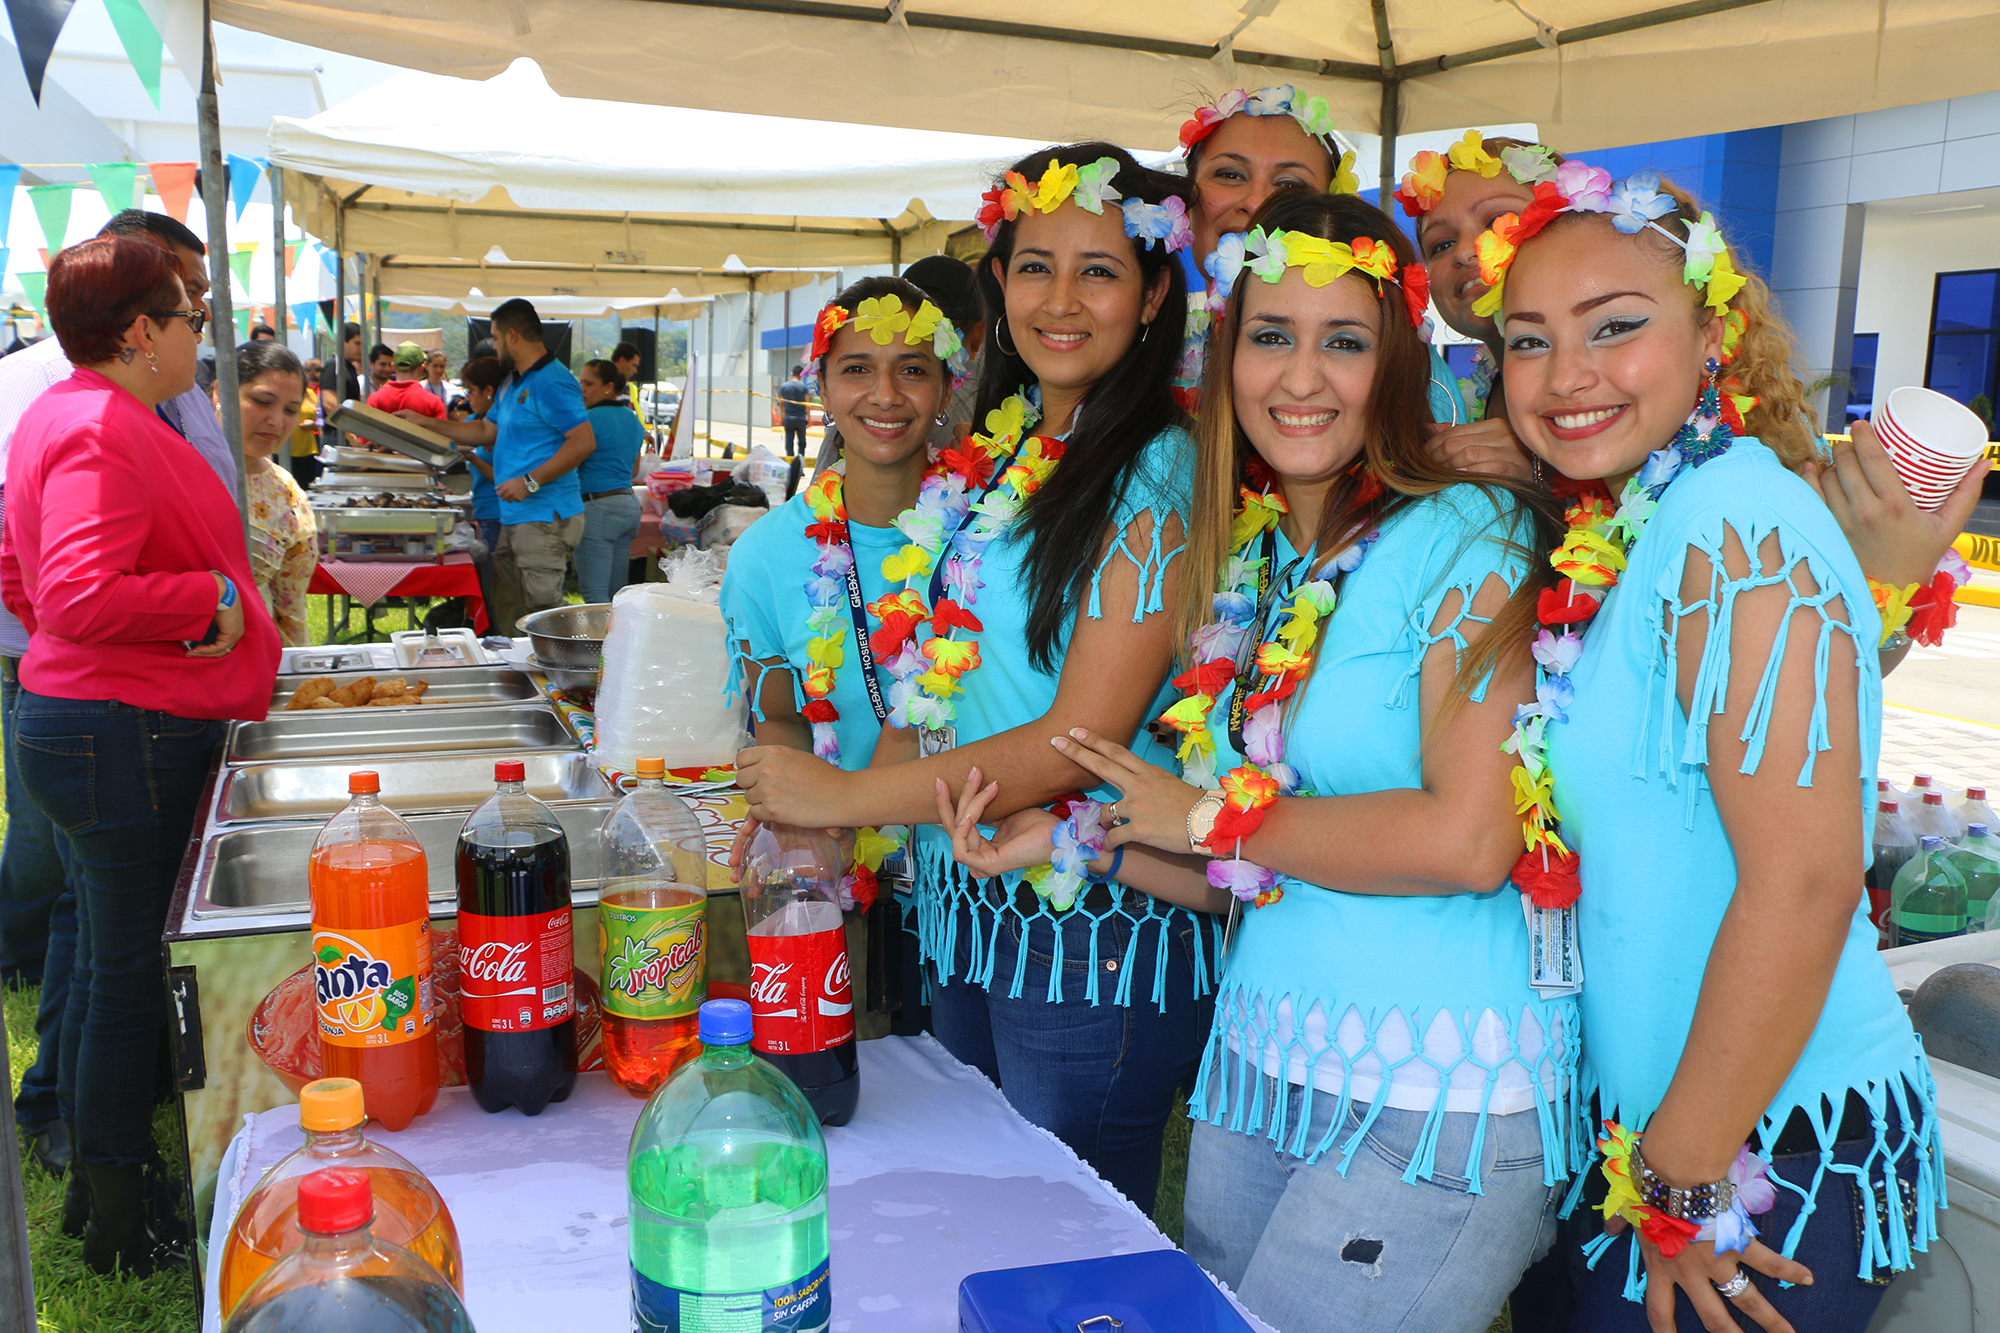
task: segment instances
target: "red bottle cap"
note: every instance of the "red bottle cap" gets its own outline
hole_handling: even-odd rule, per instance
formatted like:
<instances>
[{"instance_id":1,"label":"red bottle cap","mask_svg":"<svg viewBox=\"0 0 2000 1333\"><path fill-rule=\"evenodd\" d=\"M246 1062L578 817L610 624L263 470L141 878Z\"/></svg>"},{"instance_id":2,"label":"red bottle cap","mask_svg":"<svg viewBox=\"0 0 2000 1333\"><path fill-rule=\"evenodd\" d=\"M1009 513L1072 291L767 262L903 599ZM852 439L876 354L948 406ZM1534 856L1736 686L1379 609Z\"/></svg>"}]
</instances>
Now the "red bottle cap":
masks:
<instances>
[{"instance_id":1,"label":"red bottle cap","mask_svg":"<svg viewBox=\"0 0 2000 1333\"><path fill-rule=\"evenodd\" d=\"M1982 787L1968 787L1966 790L1966 796L1968 800L1974 800L1984 802L1987 798L1986 789Z\"/></svg>"},{"instance_id":2,"label":"red bottle cap","mask_svg":"<svg viewBox=\"0 0 2000 1333\"><path fill-rule=\"evenodd\" d=\"M378 773L371 771L357 771L350 773L348 787L350 794L379 793L380 786Z\"/></svg>"},{"instance_id":3,"label":"red bottle cap","mask_svg":"<svg viewBox=\"0 0 2000 1333\"><path fill-rule=\"evenodd\" d=\"M1926 791L1923 796L1923 803L1931 805L1943 805L1943 798L1942 792L1932 791Z\"/></svg>"},{"instance_id":4,"label":"red bottle cap","mask_svg":"<svg viewBox=\"0 0 2000 1333\"><path fill-rule=\"evenodd\" d=\"M1884 799L1879 802L1878 807L1879 811L1890 813L1899 813L1899 806L1898 802L1892 799Z\"/></svg>"},{"instance_id":5,"label":"red bottle cap","mask_svg":"<svg viewBox=\"0 0 2000 1333\"><path fill-rule=\"evenodd\" d=\"M517 760L502 760L495 763L494 777L497 782L507 782L524 781L525 777L524 762Z\"/></svg>"},{"instance_id":6,"label":"red bottle cap","mask_svg":"<svg viewBox=\"0 0 2000 1333\"><path fill-rule=\"evenodd\" d=\"M1920 789L1929 788L1932 784L1932 779L1930 775L1926 774L1916 774L1913 779L1913 786Z\"/></svg>"},{"instance_id":7,"label":"red bottle cap","mask_svg":"<svg viewBox=\"0 0 2000 1333\"><path fill-rule=\"evenodd\" d=\"M310 1173L301 1180L298 1189L298 1221L302 1230L327 1235L351 1231L369 1222L374 1212L369 1177L363 1170L331 1168Z\"/></svg>"}]
</instances>

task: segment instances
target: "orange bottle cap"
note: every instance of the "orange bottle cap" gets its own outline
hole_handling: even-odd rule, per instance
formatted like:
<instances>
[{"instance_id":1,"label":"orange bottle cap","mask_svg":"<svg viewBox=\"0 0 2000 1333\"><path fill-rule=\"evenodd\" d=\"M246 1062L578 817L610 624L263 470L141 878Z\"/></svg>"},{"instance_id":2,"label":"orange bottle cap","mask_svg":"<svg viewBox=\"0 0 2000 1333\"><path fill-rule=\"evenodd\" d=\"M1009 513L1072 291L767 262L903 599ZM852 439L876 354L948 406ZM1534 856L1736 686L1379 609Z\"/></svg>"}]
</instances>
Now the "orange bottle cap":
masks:
<instances>
[{"instance_id":1,"label":"orange bottle cap","mask_svg":"<svg viewBox=\"0 0 2000 1333\"><path fill-rule=\"evenodd\" d=\"M305 1085L300 1094L300 1125L305 1130L319 1132L341 1131L361 1125L367 1119L362 1086L358 1081L348 1078L324 1078Z\"/></svg>"},{"instance_id":2,"label":"orange bottle cap","mask_svg":"<svg viewBox=\"0 0 2000 1333\"><path fill-rule=\"evenodd\" d=\"M378 793L380 789L379 776L375 771L357 771L350 773L348 788L350 794Z\"/></svg>"},{"instance_id":3,"label":"orange bottle cap","mask_svg":"<svg viewBox=\"0 0 2000 1333\"><path fill-rule=\"evenodd\" d=\"M636 776L643 778L665 778L665 766L663 758L657 757L639 757L636 762Z\"/></svg>"}]
</instances>

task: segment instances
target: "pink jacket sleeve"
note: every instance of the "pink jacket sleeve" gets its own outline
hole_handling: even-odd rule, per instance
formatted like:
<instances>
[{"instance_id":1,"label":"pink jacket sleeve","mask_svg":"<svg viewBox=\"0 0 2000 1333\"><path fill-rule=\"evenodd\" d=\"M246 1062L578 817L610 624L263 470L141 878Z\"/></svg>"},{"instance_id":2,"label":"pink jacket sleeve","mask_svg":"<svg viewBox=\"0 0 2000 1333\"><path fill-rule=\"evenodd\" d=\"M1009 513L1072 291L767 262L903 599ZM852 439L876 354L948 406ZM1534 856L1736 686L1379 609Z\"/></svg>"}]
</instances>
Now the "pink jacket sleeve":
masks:
<instances>
[{"instance_id":1,"label":"pink jacket sleeve","mask_svg":"<svg viewBox=\"0 0 2000 1333\"><path fill-rule=\"evenodd\" d=\"M198 639L206 633L216 606L216 585L208 571L211 553L147 551L154 504L171 501L147 482L130 451L105 438L104 424L91 421L49 452L40 497L39 569L33 611L36 628L72 642L90 644ZM139 572L143 557L195 566L194 572ZM19 579L10 551L1 574L10 605L17 598Z\"/></svg>"}]
</instances>

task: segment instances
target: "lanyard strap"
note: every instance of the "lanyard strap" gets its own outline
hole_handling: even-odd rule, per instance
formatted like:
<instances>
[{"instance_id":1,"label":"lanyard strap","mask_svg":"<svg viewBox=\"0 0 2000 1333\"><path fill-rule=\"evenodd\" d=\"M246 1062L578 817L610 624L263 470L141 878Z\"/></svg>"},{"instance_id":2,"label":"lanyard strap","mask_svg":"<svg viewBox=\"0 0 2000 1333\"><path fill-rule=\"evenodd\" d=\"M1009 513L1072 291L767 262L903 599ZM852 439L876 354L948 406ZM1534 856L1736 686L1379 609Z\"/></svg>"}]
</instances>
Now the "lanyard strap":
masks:
<instances>
[{"instance_id":1,"label":"lanyard strap","mask_svg":"<svg viewBox=\"0 0 2000 1333\"><path fill-rule=\"evenodd\" d=\"M871 704L879 725L886 725L889 713L878 676L868 628L864 600L851 544L843 539L849 554L845 574L845 585L849 612L854 626L858 662Z\"/></svg>"}]
</instances>

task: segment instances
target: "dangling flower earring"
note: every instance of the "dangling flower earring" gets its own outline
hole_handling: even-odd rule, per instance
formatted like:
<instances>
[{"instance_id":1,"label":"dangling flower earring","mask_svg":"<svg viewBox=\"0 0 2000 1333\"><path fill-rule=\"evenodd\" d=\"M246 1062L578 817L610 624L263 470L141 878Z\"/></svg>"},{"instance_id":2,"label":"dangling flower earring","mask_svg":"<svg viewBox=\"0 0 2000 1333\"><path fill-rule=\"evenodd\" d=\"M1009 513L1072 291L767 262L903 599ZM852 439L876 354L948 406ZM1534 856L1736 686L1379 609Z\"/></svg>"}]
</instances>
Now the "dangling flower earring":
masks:
<instances>
[{"instance_id":1,"label":"dangling flower earring","mask_svg":"<svg viewBox=\"0 0 2000 1333\"><path fill-rule=\"evenodd\" d=\"M1677 450L1688 463L1698 466L1720 455L1734 442L1735 433L1722 417L1717 380L1720 368L1719 361L1711 357L1704 363L1708 378L1691 415L1670 441L1669 447Z\"/></svg>"}]
</instances>

